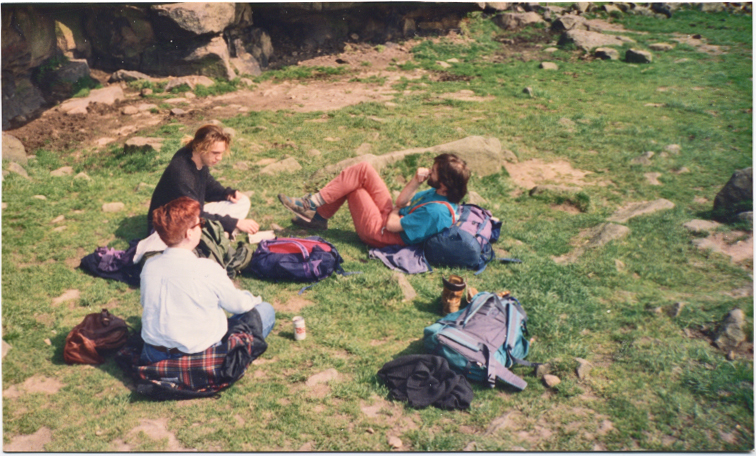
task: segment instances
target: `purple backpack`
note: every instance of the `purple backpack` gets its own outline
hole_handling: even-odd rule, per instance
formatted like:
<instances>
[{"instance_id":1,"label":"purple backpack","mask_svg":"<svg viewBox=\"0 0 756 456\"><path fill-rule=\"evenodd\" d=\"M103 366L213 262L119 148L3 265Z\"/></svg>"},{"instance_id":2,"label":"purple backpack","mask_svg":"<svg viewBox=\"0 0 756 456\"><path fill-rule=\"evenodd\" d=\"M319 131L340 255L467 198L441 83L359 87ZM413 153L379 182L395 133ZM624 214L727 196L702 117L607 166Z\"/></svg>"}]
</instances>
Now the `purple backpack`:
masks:
<instances>
[{"instance_id":1,"label":"purple backpack","mask_svg":"<svg viewBox=\"0 0 756 456\"><path fill-rule=\"evenodd\" d=\"M253 255L250 264L246 269L259 278L277 281L284 280L299 282L316 282L329 276L334 272L344 273L341 264L344 260L332 244L317 236L312 236L305 238L279 238L261 241Z\"/></svg>"},{"instance_id":2,"label":"purple backpack","mask_svg":"<svg viewBox=\"0 0 756 456\"><path fill-rule=\"evenodd\" d=\"M492 217L491 212L476 205L463 203L460 207L460 215L452 226L429 238L424 243L423 248L426 260L431 264L471 269L477 271L476 275L482 272L490 261L496 258L491 244L499 238L502 223Z\"/></svg>"}]
</instances>

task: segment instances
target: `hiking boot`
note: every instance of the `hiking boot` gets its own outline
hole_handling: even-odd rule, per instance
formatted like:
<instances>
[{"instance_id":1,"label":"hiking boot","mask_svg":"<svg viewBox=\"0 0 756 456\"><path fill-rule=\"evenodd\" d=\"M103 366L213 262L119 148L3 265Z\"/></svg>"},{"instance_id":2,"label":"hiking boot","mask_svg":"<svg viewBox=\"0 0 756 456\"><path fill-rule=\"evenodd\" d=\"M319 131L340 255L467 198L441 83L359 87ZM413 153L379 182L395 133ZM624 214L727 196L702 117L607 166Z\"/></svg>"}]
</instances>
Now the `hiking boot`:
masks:
<instances>
[{"instance_id":1,"label":"hiking boot","mask_svg":"<svg viewBox=\"0 0 756 456\"><path fill-rule=\"evenodd\" d=\"M320 231L327 230L328 226L328 221L324 219L319 221L319 218L314 218L309 222L302 219L303 218L295 217L290 221L295 225L305 228Z\"/></svg>"},{"instance_id":2,"label":"hiking boot","mask_svg":"<svg viewBox=\"0 0 756 456\"><path fill-rule=\"evenodd\" d=\"M307 222L311 222L316 212L315 209L311 208L309 201L305 198L291 198L279 193L278 198L285 208L289 210L299 218Z\"/></svg>"},{"instance_id":3,"label":"hiking boot","mask_svg":"<svg viewBox=\"0 0 756 456\"><path fill-rule=\"evenodd\" d=\"M472 302L474 296L478 294L478 290L472 286L468 287L465 294L466 296L466 300L468 304Z\"/></svg>"},{"instance_id":4,"label":"hiking boot","mask_svg":"<svg viewBox=\"0 0 756 456\"><path fill-rule=\"evenodd\" d=\"M442 305L442 315L456 312L460 309L460 304L466 285L465 281L462 277L455 275L450 275L449 279L443 278L442 276L443 288L441 301Z\"/></svg>"}]
</instances>

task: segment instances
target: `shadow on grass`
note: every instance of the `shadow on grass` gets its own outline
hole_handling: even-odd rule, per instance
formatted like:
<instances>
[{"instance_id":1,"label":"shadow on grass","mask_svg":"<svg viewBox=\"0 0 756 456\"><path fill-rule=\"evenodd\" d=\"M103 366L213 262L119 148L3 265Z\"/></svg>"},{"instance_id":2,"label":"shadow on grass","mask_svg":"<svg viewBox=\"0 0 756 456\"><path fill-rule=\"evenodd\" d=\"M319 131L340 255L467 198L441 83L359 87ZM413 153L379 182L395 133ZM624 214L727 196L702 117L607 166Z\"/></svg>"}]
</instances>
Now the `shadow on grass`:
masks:
<instances>
[{"instance_id":1,"label":"shadow on grass","mask_svg":"<svg viewBox=\"0 0 756 456\"><path fill-rule=\"evenodd\" d=\"M128 217L124 218L119 225L114 234L127 242L137 239L144 239L148 234L146 213L141 215Z\"/></svg>"}]
</instances>

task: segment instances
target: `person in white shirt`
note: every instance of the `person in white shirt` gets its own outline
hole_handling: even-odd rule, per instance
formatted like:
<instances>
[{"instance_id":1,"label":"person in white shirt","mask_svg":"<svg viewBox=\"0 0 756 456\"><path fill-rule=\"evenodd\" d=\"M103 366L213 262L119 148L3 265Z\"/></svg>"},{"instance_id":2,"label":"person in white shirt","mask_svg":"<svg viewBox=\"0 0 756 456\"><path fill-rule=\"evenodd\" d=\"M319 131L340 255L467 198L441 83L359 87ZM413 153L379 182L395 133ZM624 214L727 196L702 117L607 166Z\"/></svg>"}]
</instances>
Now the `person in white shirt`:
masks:
<instances>
[{"instance_id":1,"label":"person in white shirt","mask_svg":"<svg viewBox=\"0 0 756 456\"><path fill-rule=\"evenodd\" d=\"M141 362L150 363L202 352L221 342L228 330L227 311L237 317L248 312L257 312L262 322L263 337L267 337L275 323L275 314L271 305L248 291L237 289L222 267L213 260L197 257L192 250L199 244L204 221L200 216L200 203L188 197L180 197L156 209L153 214L153 224L161 239L168 247L163 253L147 260L141 272L142 337L145 342L141 357Z\"/></svg>"}]
</instances>

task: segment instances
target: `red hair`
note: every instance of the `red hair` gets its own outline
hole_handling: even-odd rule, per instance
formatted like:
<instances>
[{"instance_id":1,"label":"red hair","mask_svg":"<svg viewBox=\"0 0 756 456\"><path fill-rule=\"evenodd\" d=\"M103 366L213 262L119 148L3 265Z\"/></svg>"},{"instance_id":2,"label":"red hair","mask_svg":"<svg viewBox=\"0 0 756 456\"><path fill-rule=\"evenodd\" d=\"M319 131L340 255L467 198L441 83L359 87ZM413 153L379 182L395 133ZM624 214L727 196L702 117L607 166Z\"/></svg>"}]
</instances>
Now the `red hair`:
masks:
<instances>
[{"instance_id":1,"label":"red hair","mask_svg":"<svg viewBox=\"0 0 756 456\"><path fill-rule=\"evenodd\" d=\"M199 202L188 197L182 196L154 210L152 219L153 225L159 236L168 247L172 247L180 243L184 238L187 231L195 225L200 214L200 207Z\"/></svg>"}]
</instances>

